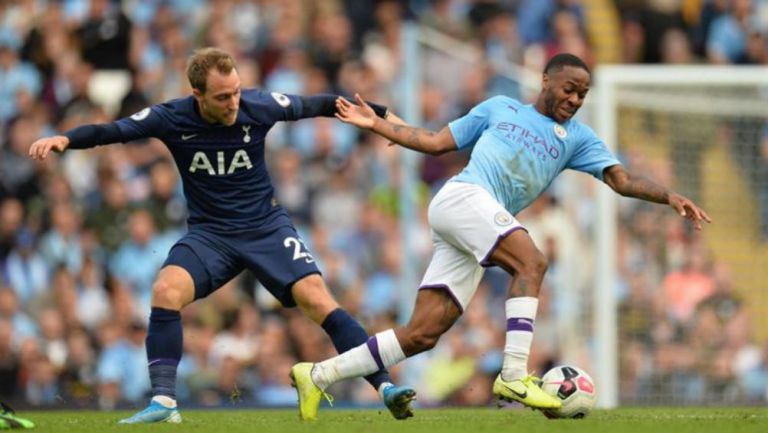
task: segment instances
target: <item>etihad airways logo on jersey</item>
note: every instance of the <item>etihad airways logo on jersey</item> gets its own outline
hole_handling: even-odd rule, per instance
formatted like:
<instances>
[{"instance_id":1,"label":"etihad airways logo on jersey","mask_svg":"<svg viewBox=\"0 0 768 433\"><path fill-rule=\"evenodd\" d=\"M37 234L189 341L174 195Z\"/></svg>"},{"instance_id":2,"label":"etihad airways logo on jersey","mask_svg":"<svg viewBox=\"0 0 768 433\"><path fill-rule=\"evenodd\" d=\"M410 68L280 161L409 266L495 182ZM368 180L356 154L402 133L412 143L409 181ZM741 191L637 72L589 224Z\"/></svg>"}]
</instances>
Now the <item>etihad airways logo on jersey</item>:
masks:
<instances>
[{"instance_id":1,"label":"etihad airways logo on jersey","mask_svg":"<svg viewBox=\"0 0 768 433\"><path fill-rule=\"evenodd\" d=\"M512 142L517 143L525 147L534 153L542 161L546 160L548 155L552 159L558 159L561 154L560 149L554 145L549 143L541 137L528 129L516 124L508 122L501 122L496 125L495 129L503 135L503 137Z\"/></svg>"},{"instance_id":2,"label":"etihad airways logo on jersey","mask_svg":"<svg viewBox=\"0 0 768 433\"><path fill-rule=\"evenodd\" d=\"M227 161L224 151L216 151L216 165L215 168L211 161L205 153L201 151L195 152L189 168L189 173L194 173L199 170L203 170L212 176L230 174L234 173L238 169L243 168L247 170L251 169L253 165L246 151L241 149L235 152L231 160Z\"/></svg>"}]
</instances>

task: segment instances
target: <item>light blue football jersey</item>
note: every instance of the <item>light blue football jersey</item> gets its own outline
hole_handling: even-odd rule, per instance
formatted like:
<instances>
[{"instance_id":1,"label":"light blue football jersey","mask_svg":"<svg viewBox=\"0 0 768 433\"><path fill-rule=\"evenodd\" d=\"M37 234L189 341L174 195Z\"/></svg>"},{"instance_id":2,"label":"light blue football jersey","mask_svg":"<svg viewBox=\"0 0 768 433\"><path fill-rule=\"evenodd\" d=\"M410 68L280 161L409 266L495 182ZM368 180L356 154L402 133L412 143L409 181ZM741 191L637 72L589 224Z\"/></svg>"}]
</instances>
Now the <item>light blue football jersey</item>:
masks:
<instances>
[{"instance_id":1,"label":"light blue football jersey","mask_svg":"<svg viewBox=\"0 0 768 433\"><path fill-rule=\"evenodd\" d=\"M480 185L486 189L513 215L530 205L550 184L559 173L566 169L573 169L587 173L601 180L605 168L620 163L591 129L577 120L571 119L562 124L538 112L533 105L525 105L510 97L496 96L477 105L465 116L450 123L449 127L459 149L474 146L468 166L450 180Z\"/></svg>"}]
</instances>

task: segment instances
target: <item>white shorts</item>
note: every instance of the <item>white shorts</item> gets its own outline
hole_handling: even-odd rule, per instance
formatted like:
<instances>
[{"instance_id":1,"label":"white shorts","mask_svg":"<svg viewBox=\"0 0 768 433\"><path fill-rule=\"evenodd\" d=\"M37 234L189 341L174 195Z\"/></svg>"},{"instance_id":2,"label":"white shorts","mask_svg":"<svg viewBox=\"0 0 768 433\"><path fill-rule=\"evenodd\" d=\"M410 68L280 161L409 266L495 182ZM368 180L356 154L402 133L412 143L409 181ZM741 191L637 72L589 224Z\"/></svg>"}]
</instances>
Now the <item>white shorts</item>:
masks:
<instances>
[{"instance_id":1,"label":"white shorts","mask_svg":"<svg viewBox=\"0 0 768 433\"><path fill-rule=\"evenodd\" d=\"M468 305L477 288L485 268L493 265L489 260L498 243L512 232L524 228L490 193L479 185L457 182L447 182L436 195L429 206L428 217L431 228L434 248L432 259L425 273L419 289L444 289L452 298L462 312Z\"/></svg>"}]
</instances>

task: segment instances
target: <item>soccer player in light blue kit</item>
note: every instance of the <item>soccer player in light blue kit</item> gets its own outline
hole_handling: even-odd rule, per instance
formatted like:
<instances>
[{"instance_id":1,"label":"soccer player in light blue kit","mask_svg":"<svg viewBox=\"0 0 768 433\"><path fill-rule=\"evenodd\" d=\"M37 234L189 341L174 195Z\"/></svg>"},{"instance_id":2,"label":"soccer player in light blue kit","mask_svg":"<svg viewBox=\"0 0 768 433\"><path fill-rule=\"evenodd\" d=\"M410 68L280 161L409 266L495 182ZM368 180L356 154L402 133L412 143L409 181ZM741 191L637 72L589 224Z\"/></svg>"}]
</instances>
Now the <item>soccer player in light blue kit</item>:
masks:
<instances>
[{"instance_id":1,"label":"soccer player in light blue kit","mask_svg":"<svg viewBox=\"0 0 768 433\"><path fill-rule=\"evenodd\" d=\"M465 168L442 187L430 204L428 217L433 236L434 254L419 289L413 314L407 325L378 333L363 344L333 358L317 363L299 363L292 368L302 412L315 413L326 387L339 380L364 375L389 366L434 347L438 340L459 318L474 294L486 267L499 266L513 276L506 305L506 339L502 369L493 386L493 393L499 399L519 402L534 409L560 408L561 402L542 391L527 369L541 284L547 267L547 259L538 249L525 229L513 216L533 202L564 169L572 169L591 174L621 195L669 205L682 216L690 219L697 230L701 230L701 221L711 222L709 216L690 200L643 177L628 173L589 127L572 118L583 103L590 86L590 71L581 59L569 54L557 54L547 64L543 73L542 89L535 104L527 105L506 96L496 96L474 107L466 116L454 121L437 133L379 119L357 94L358 107L341 98L337 102L337 118L377 133L407 148L436 155L463 148L472 148L471 159Z\"/></svg>"}]
</instances>

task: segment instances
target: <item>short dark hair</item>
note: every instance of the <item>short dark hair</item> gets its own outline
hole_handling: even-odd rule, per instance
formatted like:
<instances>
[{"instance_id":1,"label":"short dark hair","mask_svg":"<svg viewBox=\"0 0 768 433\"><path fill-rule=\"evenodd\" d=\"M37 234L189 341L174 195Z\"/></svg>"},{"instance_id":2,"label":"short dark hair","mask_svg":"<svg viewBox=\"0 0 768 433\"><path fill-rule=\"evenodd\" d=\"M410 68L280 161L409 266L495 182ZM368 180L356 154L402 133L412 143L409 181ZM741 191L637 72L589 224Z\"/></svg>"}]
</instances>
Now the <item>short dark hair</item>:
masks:
<instances>
[{"instance_id":1,"label":"short dark hair","mask_svg":"<svg viewBox=\"0 0 768 433\"><path fill-rule=\"evenodd\" d=\"M206 90L206 82L209 71L215 68L219 72L223 74L228 74L234 69L236 69L236 63L232 56L228 53L222 50L211 47L207 47L195 51L188 61L186 72L189 81L192 88L198 90L204 94Z\"/></svg>"},{"instance_id":2,"label":"short dark hair","mask_svg":"<svg viewBox=\"0 0 768 433\"><path fill-rule=\"evenodd\" d=\"M567 66L577 67L583 69L588 73L591 74L590 69L582 59L575 55L567 53L559 53L552 57L547 63L544 69L544 73L547 74L560 71Z\"/></svg>"}]
</instances>

